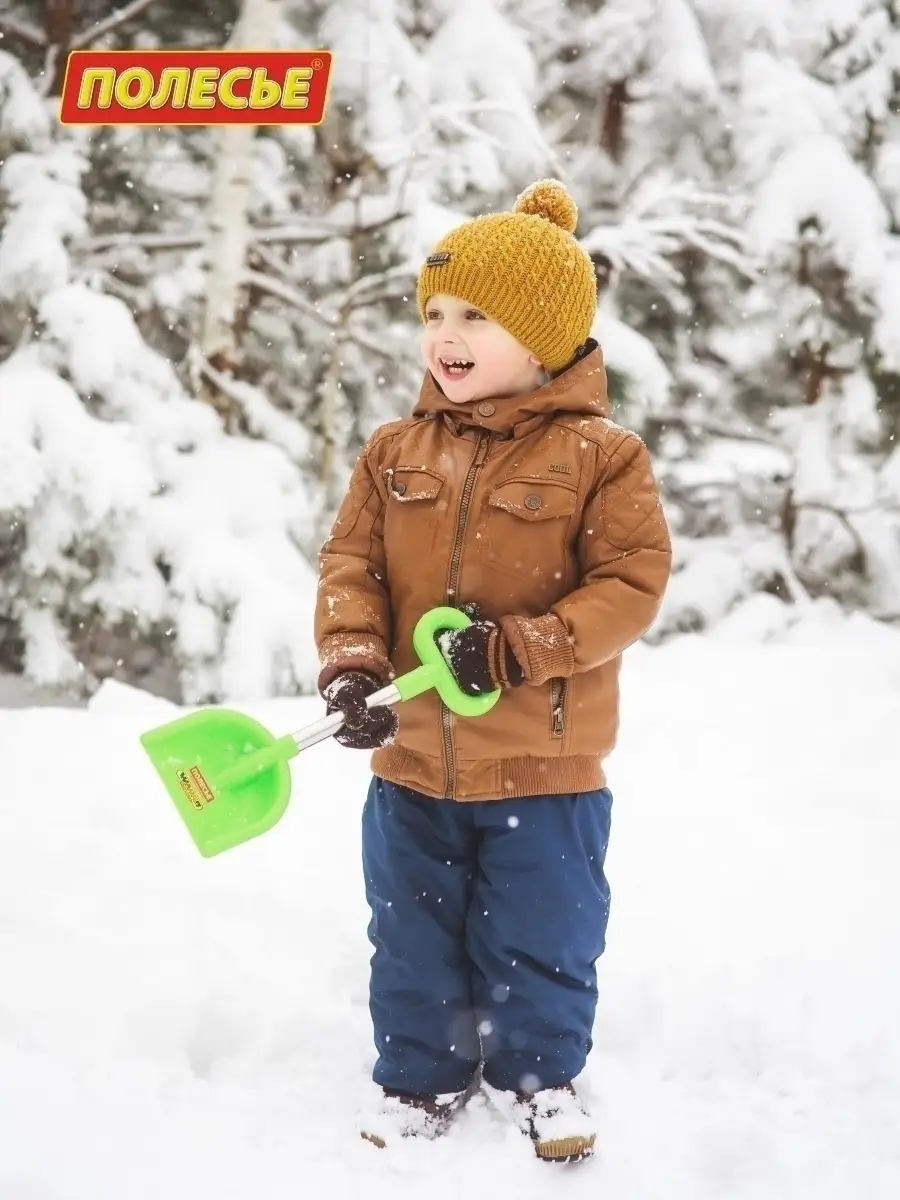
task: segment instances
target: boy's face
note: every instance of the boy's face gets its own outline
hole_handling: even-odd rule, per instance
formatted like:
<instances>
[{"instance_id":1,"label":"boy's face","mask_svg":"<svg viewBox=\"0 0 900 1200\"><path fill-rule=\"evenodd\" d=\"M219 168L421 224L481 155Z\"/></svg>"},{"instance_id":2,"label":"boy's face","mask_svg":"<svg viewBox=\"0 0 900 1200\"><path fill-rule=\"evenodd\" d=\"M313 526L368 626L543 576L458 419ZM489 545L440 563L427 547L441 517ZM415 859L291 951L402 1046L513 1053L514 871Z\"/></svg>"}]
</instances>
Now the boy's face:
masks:
<instances>
[{"instance_id":1,"label":"boy's face","mask_svg":"<svg viewBox=\"0 0 900 1200\"><path fill-rule=\"evenodd\" d=\"M425 362L448 398L456 404L489 397L500 397L526 394L542 386L545 376L541 361L499 324L468 303L448 295L436 294L430 298L425 308L426 320L421 345Z\"/></svg>"}]
</instances>

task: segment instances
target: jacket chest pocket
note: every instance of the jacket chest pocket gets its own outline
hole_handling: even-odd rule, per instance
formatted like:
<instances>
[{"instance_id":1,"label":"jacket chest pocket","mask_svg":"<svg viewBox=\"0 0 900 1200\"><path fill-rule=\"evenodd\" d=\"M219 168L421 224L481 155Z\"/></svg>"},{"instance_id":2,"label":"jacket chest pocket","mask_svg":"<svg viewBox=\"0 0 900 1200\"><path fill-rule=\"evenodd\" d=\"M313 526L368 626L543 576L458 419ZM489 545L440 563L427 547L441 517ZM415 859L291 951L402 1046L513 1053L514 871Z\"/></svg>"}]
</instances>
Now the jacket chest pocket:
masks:
<instances>
[{"instance_id":1,"label":"jacket chest pocket","mask_svg":"<svg viewBox=\"0 0 900 1200\"><path fill-rule=\"evenodd\" d=\"M447 502L444 476L428 468L399 466L385 469L383 473L388 497L385 509L384 534L386 552L390 555L394 550L407 561L416 561L416 556L427 556L431 551L436 525L440 514Z\"/></svg>"},{"instance_id":2,"label":"jacket chest pocket","mask_svg":"<svg viewBox=\"0 0 900 1200\"><path fill-rule=\"evenodd\" d=\"M532 579L550 586L559 586L566 574L566 555L569 528L577 501L577 489L574 484L526 477L516 477L503 482L492 490L487 501L484 560L491 568L517 578Z\"/></svg>"}]
</instances>

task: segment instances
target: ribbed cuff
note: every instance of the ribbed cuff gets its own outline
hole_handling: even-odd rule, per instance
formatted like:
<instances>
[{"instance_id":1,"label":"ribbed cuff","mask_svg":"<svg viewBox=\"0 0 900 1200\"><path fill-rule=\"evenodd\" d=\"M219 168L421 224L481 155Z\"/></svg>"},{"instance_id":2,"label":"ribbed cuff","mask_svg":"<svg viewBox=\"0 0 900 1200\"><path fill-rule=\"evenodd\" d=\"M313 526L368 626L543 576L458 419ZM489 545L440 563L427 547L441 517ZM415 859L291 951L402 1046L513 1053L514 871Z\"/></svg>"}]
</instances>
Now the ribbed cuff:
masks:
<instances>
[{"instance_id":1,"label":"ribbed cuff","mask_svg":"<svg viewBox=\"0 0 900 1200\"><path fill-rule=\"evenodd\" d=\"M550 613L540 617L530 618L514 616L503 617L500 622L501 629L508 640L515 657L523 669L527 683L534 685L542 684L551 678L568 677L574 673L574 649L565 626L557 615Z\"/></svg>"},{"instance_id":2,"label":"ribbed cuff","mask_svg":"<svg viewBox=\"0 0 900 1200\"><path fill-rule=\"evenodd\" d=\"M519 686L524 682L524 673L513 651L508 639L499 627L495 627L491 632L488 640L487 653L490 674L494 685L503 688Z\"/></svg>"},{"instance_id":3,"label":"ribbed cuff","mask_svg":"<svg viewBox=\"0 0 900 1200\"><path fill-rule=\"evenodd\" d=\"M326 636L319 645L318 650L321 668L317 681L317 689L322 696L331 681L345 670L360 670L376 676L384 686L394 677L384 641L376 635L365 633L342 632Z\"/></svg>"}]
</instances>

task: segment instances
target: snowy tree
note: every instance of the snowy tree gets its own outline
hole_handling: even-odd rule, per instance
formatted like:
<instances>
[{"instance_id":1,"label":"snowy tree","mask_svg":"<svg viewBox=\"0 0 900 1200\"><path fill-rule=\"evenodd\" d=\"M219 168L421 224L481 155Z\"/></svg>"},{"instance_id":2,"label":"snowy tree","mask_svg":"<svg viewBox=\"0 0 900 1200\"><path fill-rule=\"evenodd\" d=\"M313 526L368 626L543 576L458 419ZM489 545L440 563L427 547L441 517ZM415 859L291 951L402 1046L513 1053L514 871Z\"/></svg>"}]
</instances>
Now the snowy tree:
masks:
<instances>
[{"instance_id":1,"label":"snowy tree","mask_svg":"<svg viewBox=\"0 0 900 1200\"><path fill-rule=\"evenodd\" d=\"M776 518L799 582L813 595L829 594L882 615L898 617L897 582L900 577L900 511L888 481L897 430L894 279L898 248L889 187L890 133L897 101L898 16L883 0L857 0L839 5L817 0L812 4L785 3L740 16L721 45L731 54L732 177L752 202L747 220L748 246L760 267L760 278L736 299L733 318L712 334L711 345L725 363L736 393L734 407L791 454L792 465L770 523ZM704 10L728 28L733 9L705 0Z\"/></svg>"},{"instance_id":2,"label":"snowy tree","mask_svg":"<svg viewBox=\"0 0 900 1200\"><path fill-rule=\"evenodd\" d=\"M188 700L283 691L308 686L316 667L299 611L312 603L315 577L301 549L310 499L291 454L273 440L227 437L212 408L190 397L170 362L146 344L125 301L98 289L98 274L73 260L69 246L86 235L90 208L83 188L89 167L88 138L59 131L21 67L3 52L0 63L4 100L0 129L5 156L0 175L4 211L0 239L0 321L5 351L0 367L0 529L0 556L4 585L0 602L0 663L46 685L89 688L105 674L139 680L167 659L176 671L179 691Z\"/></svg>"},{"instance_id":3,"label":"snowy tree","mask_svg":"<svg viewBox=\"0 0 900 1200\"><path fill-rule=\"evenodd\" d=\"M897 615L896 582L900 575L896 504L892 498L896 397L890 340L893 318L892 114L896 107L897 13L884 0L855 0L846 4L781 0L756 8L717 0L609 0L600 6L571 4L563 41L546 36L547 120L584 193L602 198L591 206L584 241L597 263L603 294L596 332L616 344L623 326L653 343L637 376L659 381L656 388L612 378L621 415L644 434L656 455L679 541L677 575L658 632L709 623L694 599L706 585L705 557L725 555L742 564L727 592L730 604L761 588L798 603L826 592L886 616ZM534 0L535 21L547 7ZM663 362L669 382L652 364Z\"/></svg>"}]
</instances>

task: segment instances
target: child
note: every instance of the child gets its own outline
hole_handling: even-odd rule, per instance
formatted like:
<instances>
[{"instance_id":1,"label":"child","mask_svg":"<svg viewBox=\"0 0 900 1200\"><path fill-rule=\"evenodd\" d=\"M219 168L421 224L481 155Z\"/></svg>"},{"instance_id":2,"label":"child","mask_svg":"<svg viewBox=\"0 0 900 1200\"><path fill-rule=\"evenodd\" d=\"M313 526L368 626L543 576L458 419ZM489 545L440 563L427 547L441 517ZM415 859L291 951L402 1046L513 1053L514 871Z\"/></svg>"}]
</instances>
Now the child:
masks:
<instances>
[{"instance_id":1,"label":"child","mask_svg":"<svg viewBox=\"0 0 900 1200\"><path fill-rule=\"evenodd\" d=\"M604 359L590 332L597 306L594 266L573 236L578 210L560 182L544 179L521 194L512 213L485 214L453 230L436 245L419 275L417 299L424 326L422 350L428 370L413 415L377 428L362 452L321 557L315 632L322 667L318 685L329 709L347 718L337 740L347 747L375 750L363 822L363 861L372 945L370 1007L378 1056L374 1071L377 1101L360 1132L379 1147L409 1134L436 1135L479 1086L530 1137L540 1158L558 1161L587 1157L595 1145L593 1125L572 1083L587 1061L597 998L595 962L604 950L610 896L604 870L612 804L602 765L617 739L619 657L653 622L671 571L671 546L646 449L638 437L608 420ZM456 718L433 690L403 705L366 708L367 696L416 665L411 632L424 611L444 604L465 608L475 619L469 627L439 639L455 676L470 695L502 687L500 702L478 718Z\"/></svg>"}]
</instances>

